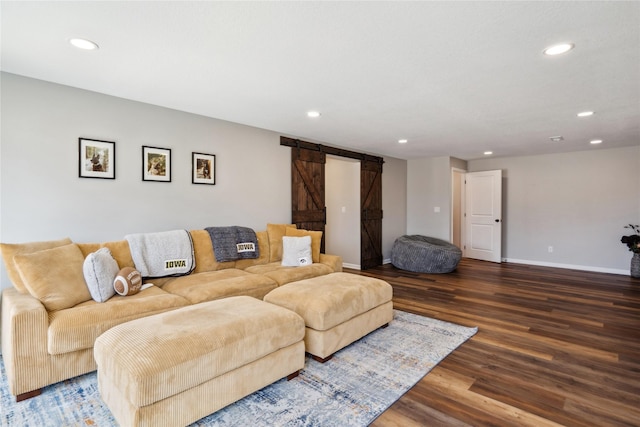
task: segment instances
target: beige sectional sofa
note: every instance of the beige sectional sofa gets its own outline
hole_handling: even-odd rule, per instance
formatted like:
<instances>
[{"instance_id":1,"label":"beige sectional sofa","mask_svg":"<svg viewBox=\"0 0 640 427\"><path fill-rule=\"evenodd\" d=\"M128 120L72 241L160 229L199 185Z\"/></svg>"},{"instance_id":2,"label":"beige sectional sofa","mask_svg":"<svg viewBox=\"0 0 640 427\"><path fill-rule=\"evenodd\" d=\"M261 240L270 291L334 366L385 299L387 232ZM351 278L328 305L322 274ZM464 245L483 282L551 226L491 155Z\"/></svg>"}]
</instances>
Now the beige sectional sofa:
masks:
<instances>
[{"instance_id":1,"label":"beige sectional sofa","mask_svg":"<svg viewBox=\"0 0 640 427\"><path fill-rule=\"evenodd\" d=\"M155 285L129 296L116 295L102 303L94 301L88 291L69 287L81 279L83 262L86 256L106 246L120 267L135 267L127 240L102 243L73 243L69 239L21 244L1 244L2 256L14 288L4 289L2 296L2 352L10 391L19 400L38 394L41 387L96 370L93 348L96 339L107 330L121 323L194 304L234 296L246 295L261 299L273 289L288 283L342 271L342 259L338 256L319 253L319 233L296 230L294 224L267 224L267 230L255 232L261 257L221 263L216 261L209 233L205 230L189 230L194 246L195 270L189 275L145 280ZM281 265L283 235L299 236L305 234L312 235L313 264L297 267L285 267ZM55 291L37 292L40 282L60 287Z\"/></svg>"}]
</instances>

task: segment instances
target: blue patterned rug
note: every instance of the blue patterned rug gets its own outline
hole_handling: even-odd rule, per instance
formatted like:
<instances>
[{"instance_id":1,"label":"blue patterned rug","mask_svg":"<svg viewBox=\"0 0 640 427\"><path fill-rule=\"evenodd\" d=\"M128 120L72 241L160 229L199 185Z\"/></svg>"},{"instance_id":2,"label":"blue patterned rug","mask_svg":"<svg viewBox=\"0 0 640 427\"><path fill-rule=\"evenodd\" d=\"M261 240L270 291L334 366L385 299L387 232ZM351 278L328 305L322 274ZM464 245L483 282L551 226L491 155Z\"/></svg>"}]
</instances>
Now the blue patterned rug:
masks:
<instances>
[{"instance_id":1,"label":"blue patterned rug","mask_svg":"<svg viewBox=\"0 0 640 427\"><path fill-rule=\"evenodd\" d=\"M394 319L387 328L377 330L335 354L333 359L323 364L314 361L308 357L303 372L291 381L281 380L197 422L192 426L250 426L255 427L292 426L367 426L448 355L477 332L477 328L469 328L396 310ZM0 420L3 426L56 426L113 426L117 425L109 410L102 401L98 392L95 372L46 387L41 395L19 403L8 392L4 363L0 363Z\"/></svg>"}]
</instances>

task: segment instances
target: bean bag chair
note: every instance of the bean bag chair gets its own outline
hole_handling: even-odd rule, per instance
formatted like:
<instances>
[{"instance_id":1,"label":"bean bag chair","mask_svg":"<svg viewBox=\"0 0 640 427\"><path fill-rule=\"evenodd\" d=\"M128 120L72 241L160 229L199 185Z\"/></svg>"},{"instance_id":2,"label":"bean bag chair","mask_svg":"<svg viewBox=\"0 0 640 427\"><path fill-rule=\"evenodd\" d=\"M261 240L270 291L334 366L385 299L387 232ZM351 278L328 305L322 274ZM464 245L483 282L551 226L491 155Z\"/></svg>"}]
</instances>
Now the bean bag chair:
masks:
<instances>
[{"instance_id":1,"label":"bean bag chair","mask_svg":"<svg viewBox=\"0 0 640 427\"><path fill-rule=\"evenodd\" d=\"M394 266L401 269L414 272L429 273L447 273L455 270L462 256L462 251L456 246L446 241L440 239L418 235L405 235L396 239L392 247L391 257L391 261Z\"/></svg>"}]
</instances>

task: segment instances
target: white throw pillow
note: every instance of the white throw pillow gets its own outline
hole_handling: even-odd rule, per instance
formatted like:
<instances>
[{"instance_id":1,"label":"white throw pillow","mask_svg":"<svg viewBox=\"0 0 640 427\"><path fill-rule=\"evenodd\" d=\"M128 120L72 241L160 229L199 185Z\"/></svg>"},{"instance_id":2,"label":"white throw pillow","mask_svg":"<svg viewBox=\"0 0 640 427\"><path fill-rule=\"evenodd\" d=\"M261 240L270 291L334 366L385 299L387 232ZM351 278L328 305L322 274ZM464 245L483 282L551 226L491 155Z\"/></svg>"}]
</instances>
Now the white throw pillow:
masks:
<instances>
[{"instance_id":1,"label":"white throw pillow","mask_svg":"<svg viewBox=\"0 0 640 427\"><path fill-rule=\"evenodd\" d=\"M311 243L311 236L297 237L293 237L283 236L282 239L283 247L282 266L299 266L310 265L312 264Z\"/></svg>"},{"instance_id":2,"label":"white throw pillow","mask_svg":"<svg viewBox=\"0 0 640 427\"><path fill-rule=\"evenodd\" d=\"M83 268L84 278L92 298L98 302L104 302L116 294L113 285L114 280L120 269L116 261L113 257L109 249L105 247L87 256L84 261Z\"/></svg>"}]
</instances>

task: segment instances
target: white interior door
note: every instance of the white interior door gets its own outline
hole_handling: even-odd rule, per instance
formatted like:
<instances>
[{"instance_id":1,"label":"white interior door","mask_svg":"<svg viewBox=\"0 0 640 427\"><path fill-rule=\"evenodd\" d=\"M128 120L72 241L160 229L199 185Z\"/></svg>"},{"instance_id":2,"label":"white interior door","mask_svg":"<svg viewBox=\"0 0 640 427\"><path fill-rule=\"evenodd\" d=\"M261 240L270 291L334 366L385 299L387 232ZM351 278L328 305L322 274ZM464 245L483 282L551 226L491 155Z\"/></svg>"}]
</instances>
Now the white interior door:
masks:
<instances>
[{"instance_id":1,"label":"white interior door","mask_svg":"<svg viewBox=\"0 0 640 427\"><path fill-rule=\"evenodd\" d=\"M465 233L464 256L471 258L496 262L501 262L502 207L502 170L494 171L474 172L465 174Z\"/></svg>"}]
</instances>

